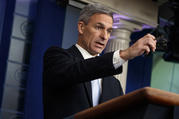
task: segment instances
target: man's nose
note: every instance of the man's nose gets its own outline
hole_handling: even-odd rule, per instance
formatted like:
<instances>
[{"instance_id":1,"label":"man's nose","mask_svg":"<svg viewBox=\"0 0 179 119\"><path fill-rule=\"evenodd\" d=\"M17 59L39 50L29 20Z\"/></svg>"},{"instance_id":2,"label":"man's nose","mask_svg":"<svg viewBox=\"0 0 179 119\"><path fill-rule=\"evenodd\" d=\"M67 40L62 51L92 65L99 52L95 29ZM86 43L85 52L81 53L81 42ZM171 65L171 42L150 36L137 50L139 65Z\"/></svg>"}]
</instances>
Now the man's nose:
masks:
<instances>
[{"instance_id":1,"label":"man's nose","mask_svg":"<svg viewBox=\"0 0 179 119\"><path fill-rule=\"evenodd\" d=\"M108 37L108 32L104 30L104 31L101 32L101 37L103 40L107 40L109 36Z\"/></svg>"}]
</instances>

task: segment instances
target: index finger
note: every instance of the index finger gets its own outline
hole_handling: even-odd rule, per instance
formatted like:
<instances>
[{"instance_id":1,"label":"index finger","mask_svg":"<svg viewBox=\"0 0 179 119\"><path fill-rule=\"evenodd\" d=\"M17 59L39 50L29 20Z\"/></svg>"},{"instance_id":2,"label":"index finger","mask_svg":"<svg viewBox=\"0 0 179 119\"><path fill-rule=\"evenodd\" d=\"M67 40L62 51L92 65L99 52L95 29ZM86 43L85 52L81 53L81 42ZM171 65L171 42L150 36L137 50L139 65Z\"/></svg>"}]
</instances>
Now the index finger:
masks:
<instances>
[{"instance_id":1,"label":"index finger","mask_svg":"<svg viewBox=\"0 0 179 119\"><path fill-rule=\"evenodd\" d=\"M148 32L147 36L155 40L156 40L155 36L149 33Z\"/></svg>"}]
</instances>

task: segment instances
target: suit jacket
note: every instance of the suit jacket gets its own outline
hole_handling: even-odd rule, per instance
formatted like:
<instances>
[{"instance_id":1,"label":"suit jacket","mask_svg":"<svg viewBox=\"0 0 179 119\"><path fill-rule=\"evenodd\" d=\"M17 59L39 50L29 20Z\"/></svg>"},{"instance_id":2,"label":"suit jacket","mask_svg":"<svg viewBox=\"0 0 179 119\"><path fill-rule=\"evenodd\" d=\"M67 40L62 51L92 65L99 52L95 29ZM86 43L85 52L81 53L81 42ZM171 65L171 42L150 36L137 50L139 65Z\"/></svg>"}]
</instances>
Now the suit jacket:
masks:
<instances>
[{"instance_id":1,"label":"suit jacket","mask_svg":"<svg viewBox=\"0 0 179 119\"><path fill-rule=\"evenodd\" d=\"M64 49L57 47L52 47L47 50L44 56L43 79L43 93L44 115L44 119L61 119L68 116L72 115L87 108L92 107L92 96L91 83L90 81L98 78L102 78L102 92L99 103L106 101L123 94L123 92L119 81L111 75L118 74L122 72L122 67L115 70L112 61L113 53L107 53L101 56L97 56L97 57L84 60L81 54L76 46L72 46L72 47L68 49Z\"/></svg>"}]
</instances>

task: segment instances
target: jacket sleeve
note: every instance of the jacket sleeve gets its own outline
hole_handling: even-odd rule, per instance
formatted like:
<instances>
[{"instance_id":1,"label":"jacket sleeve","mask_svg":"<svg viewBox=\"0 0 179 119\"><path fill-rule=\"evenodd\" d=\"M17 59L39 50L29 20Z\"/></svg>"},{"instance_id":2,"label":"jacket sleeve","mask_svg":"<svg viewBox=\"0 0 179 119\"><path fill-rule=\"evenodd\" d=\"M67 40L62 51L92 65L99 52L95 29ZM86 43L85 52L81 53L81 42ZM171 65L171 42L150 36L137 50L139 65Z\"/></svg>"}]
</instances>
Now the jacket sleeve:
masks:
<instances>
[{"instance_id":1,"label":"jacket sleeve","mask_svg":"<svg viewBox=\"0 0 179 119\"><path fill-rule=\"evenodd\" d=\"M107 53L102 56L98 56L93 58L87 59L86 60L76 57L72 56L70 53L63 49L58 47L51 47L45 52L44 59L43 76L44 80L52 80L47 82L49 83L53 83L54 84L66 86L64 85L72 85L77 84L83 82L89 81L95 79L104 77L121 73L122 71L122 67L120 67L117 69L114 68L112 62L113 53Z\"/></svg>"}]
</instances>

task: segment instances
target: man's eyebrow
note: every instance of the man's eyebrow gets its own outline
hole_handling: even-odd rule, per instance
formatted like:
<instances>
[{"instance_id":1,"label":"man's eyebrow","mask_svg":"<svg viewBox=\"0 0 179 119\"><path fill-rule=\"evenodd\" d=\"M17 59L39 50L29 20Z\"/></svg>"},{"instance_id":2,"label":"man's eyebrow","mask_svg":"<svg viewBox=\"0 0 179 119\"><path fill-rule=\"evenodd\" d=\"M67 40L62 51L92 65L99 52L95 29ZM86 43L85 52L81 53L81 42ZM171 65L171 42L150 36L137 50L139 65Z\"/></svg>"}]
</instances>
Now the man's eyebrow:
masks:
<instances>
[{"instance_id":1,"label":"man's eyebrow","mask_svg":"<svg viewBox=\"0 0 179 119\"><path fill-rule=\"evenodd\" d=\"M98 25L100 25L104 27L106 26L104 24L99 22L99 23L96 24Z\"/></svg>"},{"instance_id":2,"label":"man's eyebrow","mask_svg":"<svg viewBox=\"0 0 179 119\"><path fill-rule=\"evenodd\" d=\"M104 27L106 26L104 24L99 22L99 23L96 24L98 25L102 25L100 26ZM113 30L113 28L111 27L109 28L107 29L109 30Z\"/></svg>"},{"instance_id":3,"label":"man's eyebrow","mask_svg":"<svg viewBox=\"0 0 179 119\"><path fill-rule=\"evenodd\" d=\"M107 30L111 30L112 32L113 28L112 27Z\"/></svg>"}]
</instances>

